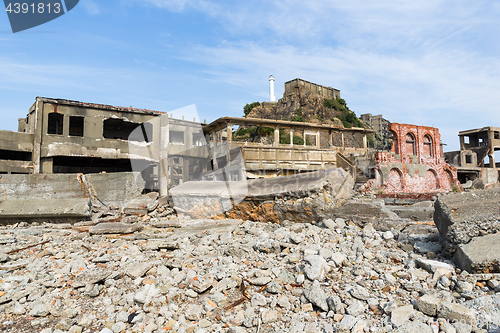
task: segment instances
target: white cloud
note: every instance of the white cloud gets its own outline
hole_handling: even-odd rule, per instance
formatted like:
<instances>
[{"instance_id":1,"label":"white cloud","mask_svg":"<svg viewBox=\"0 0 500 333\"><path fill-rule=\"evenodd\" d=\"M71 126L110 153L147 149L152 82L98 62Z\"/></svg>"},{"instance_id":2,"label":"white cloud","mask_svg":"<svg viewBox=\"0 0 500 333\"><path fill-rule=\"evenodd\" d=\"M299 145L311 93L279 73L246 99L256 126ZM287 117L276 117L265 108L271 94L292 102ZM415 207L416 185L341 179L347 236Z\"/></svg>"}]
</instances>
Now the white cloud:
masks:
<instances>
[{"instance_id":1,"label":"white cloud","mask_svg":"<svg viewBox=\"0 0 500 333\"><path fill-rule=\"evenodd\" d=\"M89 14L94 15L100 14L101 10L101 9L94 1L90 0L86 0L82 2L82 4L85 9Z\"/></svg>"}]
</instances>

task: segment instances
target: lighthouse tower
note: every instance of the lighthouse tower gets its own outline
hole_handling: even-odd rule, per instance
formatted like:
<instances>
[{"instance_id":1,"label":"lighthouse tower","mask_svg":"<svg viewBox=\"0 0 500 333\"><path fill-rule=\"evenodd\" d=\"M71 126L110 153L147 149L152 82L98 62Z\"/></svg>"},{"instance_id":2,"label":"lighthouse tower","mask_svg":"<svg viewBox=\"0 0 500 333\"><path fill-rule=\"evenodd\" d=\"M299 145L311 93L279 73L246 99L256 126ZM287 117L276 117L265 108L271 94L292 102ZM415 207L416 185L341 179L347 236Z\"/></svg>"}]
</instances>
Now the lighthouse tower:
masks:
<instances>
[{"instance_id":1,"label":"lighthouse tower","mask_svg":"<svg viewBox=\"0 0 500 333\"><path fill-rule=\"evenodd\" d=\"M274 90L274 83L275 79L274 79L273 75L270 75L269 79L270 89L270 101L272 102L276 102L276 100Z\"/></svg>"}]
</instances>

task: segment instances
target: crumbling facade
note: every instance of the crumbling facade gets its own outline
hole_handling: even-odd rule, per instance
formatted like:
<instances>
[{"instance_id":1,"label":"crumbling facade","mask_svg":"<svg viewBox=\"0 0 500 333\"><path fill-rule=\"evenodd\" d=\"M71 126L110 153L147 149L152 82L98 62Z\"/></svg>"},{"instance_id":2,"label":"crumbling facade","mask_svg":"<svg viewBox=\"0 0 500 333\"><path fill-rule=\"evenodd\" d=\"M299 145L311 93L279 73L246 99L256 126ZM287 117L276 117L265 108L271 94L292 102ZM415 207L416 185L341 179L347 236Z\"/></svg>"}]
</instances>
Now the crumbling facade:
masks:
<instances>
[{"instance_id":1,"label":"crumbling facade","mask_svg":"<svg viewBox=\"0 0 500 333\"><path fill-rule=\"evenodd\" d=\"M140 171L148 189L166 191L169 183L178 184L191 179L202 172L206 165L207 155L201 123L169 118L167 113L158 111L120 107L59 99L37 97L25 118L19 119L19 132L0 131L0 173L11 174L91 173Z\"/></svg>"},{"instance_id":2,"label":"crumbling facade","mask_svg":"<svg viewBox=\"0 0 500 333\"><path fill-rule=\"evenodd\" d=\"M215 171L225 167L236 178L242 178L236 175L242 169L234 162L240 153L247 178L269 177L294 174L299 172L340 167L350 171L355 177L355 168L347 157L366 154L367 149L367 134L371 134L372 130L360 128L347 128L331 125L266 119L222 117L203 127L210 150L211 163ZM239 128L250 129L264 132L257 142L246 136L241 134ZM301 143L297 144L297 137Z\"/></svg>"},{"instance_id":3,"label":"crumbling facade","mask_svg":"<svg viewBox=\"0 0 500 333\"><path fill-rule=\"evenodd\" d=\"M285 93L287 92L304 91L308 91L316 94L321 95L326 98L340 98L340 90L330 87L320 85L298 78L285 82Z\"/></svg>"},{"instance_id":4,"label":"crumbling facade","mask_svg":"<svg viewBox=\"0 0 500 333\"><path fill-rule=\"evenodd\" d=\"M391 123L389 129L393 136L393 144L390 152L377 152L374 156L374 163L375 179L369 182L369 186L373 190L385 193L425 193L446 192L451 190L453 185L458 185L456 168L449 165L444 161L440 135L437 128L405 124Z\"/></svg>"},{"instance_id":5,"label":"crumbling facade","mask_svg":"<svg viewBox=\"0 0 500 333\"><path fill-rule=\"evenodd\" d=\"M496 127L482 127L484 128L461 131L459 132L460 150L445 153L445 158L447 162L457 167L458 177L461 183L466 183L469 181L481 180L484 185L488 186L499 182L498 166L495 161L494 152L500 150L500 128ZM488 162L485 161L488 156Z\"/></svg>"}]
</instances>

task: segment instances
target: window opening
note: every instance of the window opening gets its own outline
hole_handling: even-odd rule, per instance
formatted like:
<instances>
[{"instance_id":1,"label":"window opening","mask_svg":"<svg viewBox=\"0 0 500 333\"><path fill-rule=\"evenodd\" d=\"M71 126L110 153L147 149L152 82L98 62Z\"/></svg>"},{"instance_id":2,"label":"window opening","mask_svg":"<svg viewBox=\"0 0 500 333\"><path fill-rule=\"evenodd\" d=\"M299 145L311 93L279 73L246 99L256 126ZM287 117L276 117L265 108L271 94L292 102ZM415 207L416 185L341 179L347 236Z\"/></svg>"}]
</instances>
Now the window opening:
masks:
<instances>
[{"instance_id":1,"label":"window opening","mask_svg":"<svg viewBox=\"0 0 500 333\"><path fill-rule=\"evenodd\" d=\"M70 116L69 129L69 136L74 136L83 137L84 135L84 117L78 116Z\"/></svg>"},{"instance_id":2,"label":"window opening","mask_svg":"<svg viewBox=\"0 0 500 333\"><path fill-rule=\"evenodd\" d=\"M49 113L48 116L48 127L47 134L63 135L63 115L59 113Z\"/></svg>"}]
</instances>

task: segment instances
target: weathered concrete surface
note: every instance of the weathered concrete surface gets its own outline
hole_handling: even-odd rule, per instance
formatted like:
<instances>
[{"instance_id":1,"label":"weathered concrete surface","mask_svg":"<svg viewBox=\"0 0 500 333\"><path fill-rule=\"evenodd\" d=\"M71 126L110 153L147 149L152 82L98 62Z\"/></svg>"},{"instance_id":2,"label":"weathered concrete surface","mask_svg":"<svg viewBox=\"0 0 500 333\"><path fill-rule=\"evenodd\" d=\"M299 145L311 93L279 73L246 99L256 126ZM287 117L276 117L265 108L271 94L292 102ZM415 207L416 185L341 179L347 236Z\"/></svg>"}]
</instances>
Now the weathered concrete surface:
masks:
<instances>
[{"instance_id":1,"label":"weathered concrete surface","mask_svg":"<svg viewBox=\"0 0 500 333\"><path fill-rule=\"evenodd\" d=\"M393 206L387 205L386 208L396 214L401 218L405 218L410 219L414 221L432 221L434 213L434 207L418 207L414 206L410 207L398 206Z\"/></svg>"},{"instance_id":2,"label":"weathered concrete surface","mask_svg":"<svg viewBox=\"0 0 500 333\"><path fill-rule=\"evenodd\" d=\"M500 189L493 189L491 190L479 190L471 192L451 193L438 195L435 205L434 221L442 236L449 242L453 244L466 244L474 237L495 233L500 231Z\"/></svg>"},{"instance_id":3,"label":"weathered concrete surface","mask_svg":"<svg viewBox=\"0 0 500 333\"><path fill-rule=\"evenodd\" d=\"M141 195L145 183L139 173L124 172L120 173L88 174L86 175L76 174L31 174L27 175L13 174L8 174L0 175L0 199L8 200L15 199L23 200L42 199L71 199L86 198L90 196L98 198L106 204L111 204L122 206L130 200Z\"/></svg>"},{"instance_id":4,"label":"weathered concrete surface","mask_svg":"<svg viewBox=\"0 0 500 333\"><path fill-rule=\"evenodd\" d=\"M89 228L89 235L102 234L126 234L133 233L142 229L144 227L140 224L128 224L116 222L111 222L107 223L100 223L96 225Z\"/></svg>"},{"instance_id":5,"label":"weathered concrete surface","mask_svg":"<svg viewBox=\"0 0 500 333\"><path fill-rule=\"evenodd\" d=\"M359 226L363 226L368 223L372 223L376 230L388 231L392 228L400 228L408 225L408 220L402 219L386 207L383 200L364 200L354 199L335 209L331 209L327 211L330 218L343 218L351 220Z\"/></svg>"},{"instance_id":6,"label":"weathered concrete surface","mask_svg":"<svg viewBox=\"0 0 500 333\"><path fill-rule=\"evenodd\" d=\"M54 223L87 220L91 218L91 204L90 199L34 199L28 200L14 199L11 199L0 202L0 224L37 221L38 222L50 222Z\"/></svg>"},{"instance_id":7,"label":"weathered concrete surface","mask_svg":"<svg viewBox=\"0 0 500 333\"><path fill-rule=\"evenodd\" d=\"M158 192L150 192L132 200L127 203L123 209L124 213L146 214L151 211L155 209L158 205Z\"/></svg>"},{"instance_id":8,"label":"weathered concrete surface","mask_svg":"<svg viewBox=\"0 0 500 333\"><path fill-rule=\"evenodd\" d=\"M467 244L460 244L454 256L454 260L460 268L466 270L471 273L500 273L500 250L500 234L493 234L474 238Z\"/></svg>"},{"instance_id":9,"label":"weathered concrete surface","mask_svg":"<svg viewBox=\"0 0 500 333\"><path fill-rule=\"evenodd\" d=\"M172 189L171 193L177 212L183 213L198 218L215 216L246 220L279 222L286 220L304 223L318 221L324 213L339 206L351 197L355 179L342 169L330 169L280 177L250 180L241 182L188 182Z\"/></svg>"}]
</instances>

